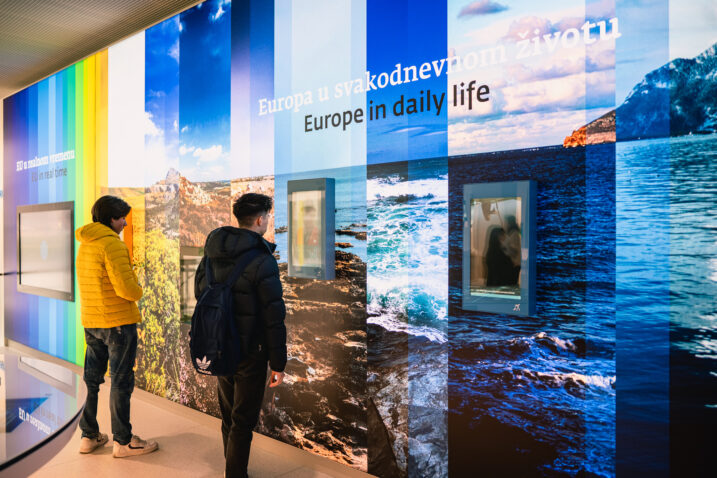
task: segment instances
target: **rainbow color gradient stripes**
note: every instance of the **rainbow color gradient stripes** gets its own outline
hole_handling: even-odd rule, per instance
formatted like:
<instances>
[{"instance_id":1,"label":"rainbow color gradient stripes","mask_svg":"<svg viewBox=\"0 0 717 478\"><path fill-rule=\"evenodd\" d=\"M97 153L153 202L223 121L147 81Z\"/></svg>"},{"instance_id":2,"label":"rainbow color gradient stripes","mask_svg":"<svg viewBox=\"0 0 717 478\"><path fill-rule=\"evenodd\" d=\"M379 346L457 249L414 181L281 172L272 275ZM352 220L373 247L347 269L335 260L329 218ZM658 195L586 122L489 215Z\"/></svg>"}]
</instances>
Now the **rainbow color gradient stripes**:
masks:
<instances>
[{"instance_id":1,"label":"rainbow color gradient stripes","mask_svg":"<svg viewBox=\"0 0 717 478\"><path fill-rule=\"evenodd\" d=\"M107 187L107 102L108 55L106 50L85 59L6 99L4 105L4 155L5 227L6 237L11 238L17 236L16 206L67 201L75 201L75 228L91 221L90 209L100 192ZM83 364L85 348L84 335L80 314L78 287L75 283L75 303L17 292L15 274L4 277L5 299L6 337L12 340L77 364ZM74 160L18 171L15 162L74 150ZM4 256L6 273L17 272L17 249L15 241L5 241ZM51 169L67 171L48 179L37 179L37 173Z\"/></svg>"}]
</instances>

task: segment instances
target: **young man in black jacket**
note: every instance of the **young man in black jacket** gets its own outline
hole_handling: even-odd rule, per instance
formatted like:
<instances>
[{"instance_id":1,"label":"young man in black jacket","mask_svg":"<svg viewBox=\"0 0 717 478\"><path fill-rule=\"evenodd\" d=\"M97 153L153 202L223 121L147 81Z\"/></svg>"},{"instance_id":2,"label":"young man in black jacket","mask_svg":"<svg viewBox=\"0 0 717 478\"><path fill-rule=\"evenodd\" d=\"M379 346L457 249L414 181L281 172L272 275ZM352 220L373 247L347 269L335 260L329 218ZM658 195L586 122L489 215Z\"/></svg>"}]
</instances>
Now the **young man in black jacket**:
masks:
<instances>
[{"instance_id":1,"label":"young man in black jacket","mask_svg":"<svg viewBox=\"0 0 717 478\"><path fill-rule=\"evenodd\" d=\"M197 301L207 286L206 273L206 258L209 257L215 282L225 281L242 254L256 247L263 252L250 262L232 288L234 303L234 317L239 332L242 360L233 376L218 377L218 391L222 422L222 432L226 465L226 477L246 478L253 429L257 423L266 384L267 360L271 369L270 388L282 384L287 359L285 319L285 307L277 262L273 255L276 245L268 242L263 237L267 230L272 204L272 198L261 194L247 193L239 198L233 205L233 212L240 227L224 226L211 232L206 241L204 255L195 276L195 294Z\"/></svg>"}]
</instances>

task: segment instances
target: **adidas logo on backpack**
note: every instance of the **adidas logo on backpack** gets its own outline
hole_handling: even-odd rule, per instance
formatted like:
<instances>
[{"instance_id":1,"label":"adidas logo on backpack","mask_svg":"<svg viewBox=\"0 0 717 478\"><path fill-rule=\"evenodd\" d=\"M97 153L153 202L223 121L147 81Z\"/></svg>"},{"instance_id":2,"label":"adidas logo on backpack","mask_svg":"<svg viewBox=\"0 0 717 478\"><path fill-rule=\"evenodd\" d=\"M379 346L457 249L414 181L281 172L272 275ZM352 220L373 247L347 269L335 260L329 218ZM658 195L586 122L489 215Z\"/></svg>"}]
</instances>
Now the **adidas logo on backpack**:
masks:
<instances>
[{"instance_id":1,"label":"adidas logo on backpack","mask_svg":"<svg viewBox=\"0 0 717 478\"><path fill-rule=\"evenodd\" d=\"M204 356L202 360L201 360L197 358L196 361L198 368L202 370L203 371L207 370L211 364L211 360L208 361L206 356Z\"/></svg>"}]
</instances>

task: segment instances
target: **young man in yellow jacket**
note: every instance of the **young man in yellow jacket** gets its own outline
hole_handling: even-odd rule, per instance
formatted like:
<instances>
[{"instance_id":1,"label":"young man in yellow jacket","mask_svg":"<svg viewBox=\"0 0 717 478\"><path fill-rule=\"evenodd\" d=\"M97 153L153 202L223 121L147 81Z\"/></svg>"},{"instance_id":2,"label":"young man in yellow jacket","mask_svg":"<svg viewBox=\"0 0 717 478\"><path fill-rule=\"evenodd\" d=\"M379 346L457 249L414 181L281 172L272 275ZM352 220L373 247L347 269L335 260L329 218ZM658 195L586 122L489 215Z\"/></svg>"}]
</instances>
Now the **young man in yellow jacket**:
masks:
<instances>
[{"instance_id":1,"label":"young man in yellow jacket","mask_svg":"<svg viewBox=\"0 0 717 478\"><path fill-rule=\"evenodd\" d=\"M84 380L87 386L87 399L80 423L82 434L80 453L89 453L102 446L108 441L107 435L100 432L96 418L99 387L103 380L109 362L111 381L110 404L112 430L114 443L113 456L118 458L149 453L159 448L156 442L143 440L132 434L130 419L130 400L134 385L134 368L137 345L137 324L141 319L137 303L143 292L131 266L128 248L118 235L127 224L125 219L131 208L124 200L113 196L103 196L96 201L92 209L93 222L78 229L75 234L80 245L76 263L80 294L82 323L85 329L85 340L87 344L84 368Z\"/></svg>"}]
</instances>

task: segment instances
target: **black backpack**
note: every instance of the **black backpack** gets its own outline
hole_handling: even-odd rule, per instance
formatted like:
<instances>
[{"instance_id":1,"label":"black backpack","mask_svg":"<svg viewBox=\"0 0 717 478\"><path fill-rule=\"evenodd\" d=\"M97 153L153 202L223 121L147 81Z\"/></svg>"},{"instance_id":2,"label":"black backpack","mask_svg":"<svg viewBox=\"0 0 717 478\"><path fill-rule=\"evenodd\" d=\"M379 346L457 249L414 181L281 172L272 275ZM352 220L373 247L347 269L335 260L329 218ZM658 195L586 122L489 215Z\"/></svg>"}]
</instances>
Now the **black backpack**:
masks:
<instances>
[{"instance_id":1,"label":"black backpack","mask_svg":"<svg viewBox=\"0 0 717 478\"><path fill-rule=\"evenodd\" d=\"M206 259L206 268L207 287L202 293L197 303L191 320L190 341L189 345L192 362L197 372L205 375L222 376L233 375L242 357L240 346L240 340L233 312L233 306L232 287L249 263L261 254L261 249L255 248L242 254L226 281L222 283L215 283L211 265L208 255Z\"/></svg>"}]
</instances>

